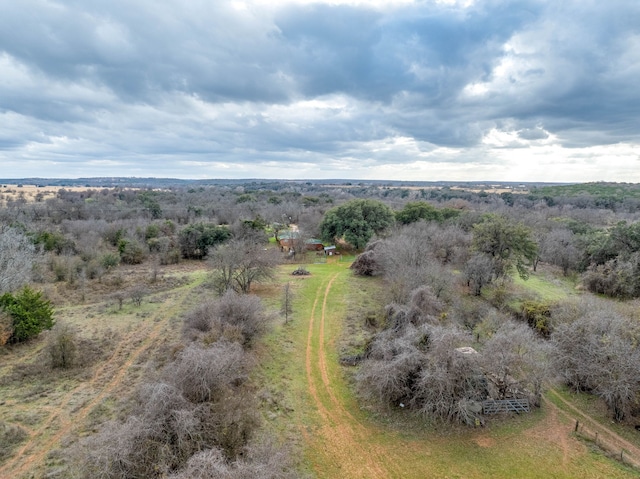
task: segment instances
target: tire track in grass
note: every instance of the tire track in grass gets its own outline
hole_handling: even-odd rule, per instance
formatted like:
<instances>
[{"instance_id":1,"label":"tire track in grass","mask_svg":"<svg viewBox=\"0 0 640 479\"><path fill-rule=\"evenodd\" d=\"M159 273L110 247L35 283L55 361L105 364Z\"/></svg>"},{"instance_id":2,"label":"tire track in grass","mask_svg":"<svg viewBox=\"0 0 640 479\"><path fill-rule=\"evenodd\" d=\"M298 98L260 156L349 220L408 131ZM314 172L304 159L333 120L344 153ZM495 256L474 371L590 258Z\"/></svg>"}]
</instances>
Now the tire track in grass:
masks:
<instances>
[{"instance_id":1,"label":"tire track in grass","mask_svg":"<svg viewBox=\"0 0 640 479\"><path fill-rule=\"evenodd\" d=\"M335 468L340 471L341 478L376 478L399 477L388 469L391 465L395 470L395 463L389 459L389 451L379 449L376 445L371 443L371 437L374 433L356 419L337 396L332 383L329 371L325 345L325 330L328 298L331 288L339 273L335 273L327 283L318 287L311 314L307 339L306 364L308 387L322 421L319 431L323 444L322 452L328 457ZM322 303L319 323L316 327L316 314L322 295ZM318 378L313 366L314 360L320 377ZM380 461L384 456L386 460L384 464ZM315 353L314 344L318 345ZM326 394L326 399L321 398Z\"/></svg>"},{"instance_id":2,"label":"tire track in grass","mask_svg":"<svg viewBox=\"0 0 640 479\"><path fill-rule=\"evenodd\" d=\"M640 447L630 442L609 428L604 425L592 416L581 410L565 399L554 389L550 389L548 393L552 394L567 407L572 411L570 413L559 408L557 409L569 418L576 419L570 415L575 414L579 416L579 420L586 423L588 428L599 435L601 441L610 447L620 450L624 450L625 460L633 465L637 468L640 468Z\"/></svg>"},{"instance_id":3,"label":"tire track in grass","mask_svg":"<svg viewBox=\"0 0 640 479\"><path fill-rule=\"evenodd\" d=\"M26 444L21 447L14 457L0 468L0 479L13 479L32 471L40 465L47 455L60 441L75 428L79 427L93 410L120 385L134 363L155 344L173 316L181 308L189 293L199 282L197 281L185 287L170 309L159 311L120 341L111 356L93 375L89 382L81 384L69 391L40 427L32 431ZM83 392L92 389L100 389L98 393L86 403L76 408L69 409L71 402ZM46 434L55 425L56 421L60 423L53 435L47 438ZM98 385L107 381L103 388Z\"/></svg>"}]
</instances>

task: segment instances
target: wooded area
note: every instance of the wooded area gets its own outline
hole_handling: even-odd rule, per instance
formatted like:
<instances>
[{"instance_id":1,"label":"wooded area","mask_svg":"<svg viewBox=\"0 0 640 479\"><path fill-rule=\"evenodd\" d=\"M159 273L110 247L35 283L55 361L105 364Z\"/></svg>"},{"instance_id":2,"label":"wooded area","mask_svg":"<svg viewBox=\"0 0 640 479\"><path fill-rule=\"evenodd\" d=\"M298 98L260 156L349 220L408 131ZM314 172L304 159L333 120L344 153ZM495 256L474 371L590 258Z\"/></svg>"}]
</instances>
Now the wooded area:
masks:
<instances>
[{"instance_id":1,"label":"wooded area","mask_svg":"<svg viewBox=\"0 0 640 479\"><path fill-rule=\"evenodd\" d=\"M360 319L364 337L348 364L357 365L354 375L359 400L373 408L403 410L442 423L457 422L474 427L492 420L482 413L483 401L526 400L532 407L540 407L546 386L560 383L603 399L613 420L633 426L640 418L640 336L636 298L640 297L640 202L632 185L538 188L496 193L444 186L435 188L374 184L336 185L296 182L251 182L244 184L150 188L109 187L66 190L28 197L11 185L0 188L0 346L16 348L48 329L46 368L67 370L79 367L97 346L81 341L75 329L56 319L57 305L108 300L122 308L125 302L139 307L167 266L195 263L209 272L206 283L209 297L182 316L182 335L132 397L124 412L101 425L98 431L75 444L67 464L77 477L266 477L298 477L295 462L287 456L286 447L264 440L250 378L256 344L273 319L253 290L270 282L278 264L314 262L325 253L304 251L305 239L322 238L325 246L336 246L339 253L358 255L351 267L354 274L384 283L379 311ZM560 300L517 290L515 283L541 270L560 284L570 284L574 294ZM143 284L123 286L123 269L143 267L149 272ZM279 251L275 236L295 230L297 255ZM280 309L287 322L295 306L295 297L286 284Z\"/></svg>"}]
</instances>

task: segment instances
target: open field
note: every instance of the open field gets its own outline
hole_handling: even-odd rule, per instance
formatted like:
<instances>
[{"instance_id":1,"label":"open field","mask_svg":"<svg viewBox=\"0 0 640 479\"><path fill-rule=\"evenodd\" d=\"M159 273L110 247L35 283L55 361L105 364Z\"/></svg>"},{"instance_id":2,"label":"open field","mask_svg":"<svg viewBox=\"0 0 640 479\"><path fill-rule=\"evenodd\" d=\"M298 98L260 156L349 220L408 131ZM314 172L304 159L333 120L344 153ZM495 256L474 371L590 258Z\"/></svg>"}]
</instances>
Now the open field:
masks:
<instances>
[{"instance_id":1,"label":"open field","mask_svg":"<svg viewBox=\"0 0 640 479\"><path fill-rule=\"evenodd\" d=\"M82 186L70 186L66 187L29 185L3 184L0 188L0 194L4 198L0 204L6 206L8 201L16 201L20 200L28 203L45 200L49 198L55 197L58 191L63 188L69 191L79 192L84 191L90 188Z\"/></svg>"}]
</instances>

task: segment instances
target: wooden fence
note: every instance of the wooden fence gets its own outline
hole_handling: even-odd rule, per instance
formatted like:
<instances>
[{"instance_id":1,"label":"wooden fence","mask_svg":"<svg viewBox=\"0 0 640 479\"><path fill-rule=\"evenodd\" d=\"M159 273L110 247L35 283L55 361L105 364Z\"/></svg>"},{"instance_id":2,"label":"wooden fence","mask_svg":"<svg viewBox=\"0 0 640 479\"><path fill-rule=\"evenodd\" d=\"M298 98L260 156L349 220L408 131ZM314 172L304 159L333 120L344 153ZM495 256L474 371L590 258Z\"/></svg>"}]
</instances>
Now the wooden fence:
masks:
<instances>
[{"instance_id":1,"label":"wooden fence","mask_svg":"<svg viewBox=\"0 0 640 479\"><path fill-rule=\"evenodd\" d=\"M592 442L604 452L614 459L616 459L623 463L631 466L640 470L640 462L637 456L634 456L633 451L624 448L619 441L612 437L608 431L599 431L591 429L583 423L576 420L574 431L576 436L586 440Z\"/></svg>"}]
</instances>

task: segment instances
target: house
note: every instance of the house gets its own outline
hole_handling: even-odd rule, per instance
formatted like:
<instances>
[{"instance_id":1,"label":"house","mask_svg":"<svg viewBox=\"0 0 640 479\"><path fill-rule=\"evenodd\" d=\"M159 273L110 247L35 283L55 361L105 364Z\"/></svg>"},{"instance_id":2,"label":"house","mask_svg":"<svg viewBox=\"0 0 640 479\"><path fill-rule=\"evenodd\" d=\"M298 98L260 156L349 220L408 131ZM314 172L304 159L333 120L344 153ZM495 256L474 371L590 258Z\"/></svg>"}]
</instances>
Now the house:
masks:
<instances>
[{"instance_id":1,"label":"house","mask_svg":"<svg viewBox=\"0 0 640 479\"><path fill-rule=\"evenodd\" d=\"M324 250L324 246L320 239L311 238L306 240L305 241L305 249L308 251L322 251Z\"/></svg>"},{"instance_id":2,"label":"house","mask_svg":"<svg viewBox=\"0 0 640 479\"><path fill-rule=\"evenodd\" d=\"M294 247L295 242L299 240L300 236L299 232L295 231L289 231L285 232L278 236L278 243L280 247L281 251L291 251Z\"/></svg>"}]
</instances>

